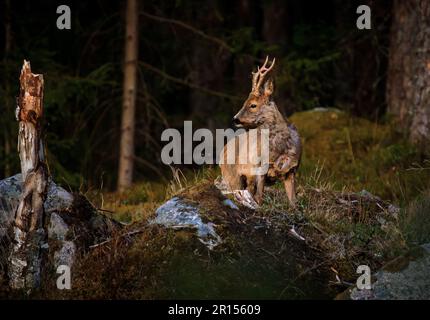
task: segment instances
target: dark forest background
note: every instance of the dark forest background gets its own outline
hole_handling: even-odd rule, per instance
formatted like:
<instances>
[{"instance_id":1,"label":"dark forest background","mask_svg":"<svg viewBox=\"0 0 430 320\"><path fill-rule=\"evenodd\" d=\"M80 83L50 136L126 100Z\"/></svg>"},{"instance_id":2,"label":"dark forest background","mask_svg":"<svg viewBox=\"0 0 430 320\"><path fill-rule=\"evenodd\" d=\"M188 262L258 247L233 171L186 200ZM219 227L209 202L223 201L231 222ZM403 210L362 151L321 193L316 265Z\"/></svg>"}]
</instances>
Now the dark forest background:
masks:
<instances>
[{"instance_id":1,"label":"dark forest background","mask_svg":"<svg viewBox=\"0 0 430 320\"><path fill-rule=\"evenodd\" d=\"M275 75L276 102L286 117L298 111L321 107L335 107L375 121L386 121L386 89L393 1L344 1L336 0L314 1L285 0L257 1L247 0L231 1L141 1L139 11L139 53L136 122L135 180L156 179L171 171L160 163L161 131L168 127L182 128L183 121L192 119L194 127L226 128L249 92L251 71L268 55L277 59ZM116 184L120 133L124 43L125 1L69 1L58 3L54 1L17 1L1 0L0 5L1 20L0 29L1 82L0 93L0 178L20 171L17 151L17 123L14 119L19 72L23 59L31 60L33 72L44 74L45 80L46 140L50 170L59 182L75 188L85 185L113 188ZM362 3L372 7L372 30L358 30L356 9ZM59 4L69 4L72 14L72 30L58 30L56 9Z\"/></svg>"}]
</instances>

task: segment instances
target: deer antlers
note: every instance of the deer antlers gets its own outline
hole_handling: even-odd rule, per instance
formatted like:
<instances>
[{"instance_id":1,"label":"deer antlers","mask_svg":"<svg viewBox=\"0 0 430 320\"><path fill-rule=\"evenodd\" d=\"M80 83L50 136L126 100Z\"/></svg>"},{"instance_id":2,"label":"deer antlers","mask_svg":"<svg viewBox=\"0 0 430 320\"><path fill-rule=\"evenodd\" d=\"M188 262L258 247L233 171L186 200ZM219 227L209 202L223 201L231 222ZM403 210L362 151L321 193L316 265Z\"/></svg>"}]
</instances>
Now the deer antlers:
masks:
<instances>
[{"instance_id":1,"label":"deer antlers","mask_svg":"<svg viewBox=\"0 0 430 320\"><path fill-rule=\"evenodd\" d=\"M253 77L252 80L252 86L251 93L255 94L257 96L261 95L259 90L261 86L265 76L273 67L275 63L275 57L273 60L270 66L271 67L267 67L269 57L267 56L265 61L262 67L257 66L257 70L256 72L252 72Z\"/></svg>"}]
</instances>

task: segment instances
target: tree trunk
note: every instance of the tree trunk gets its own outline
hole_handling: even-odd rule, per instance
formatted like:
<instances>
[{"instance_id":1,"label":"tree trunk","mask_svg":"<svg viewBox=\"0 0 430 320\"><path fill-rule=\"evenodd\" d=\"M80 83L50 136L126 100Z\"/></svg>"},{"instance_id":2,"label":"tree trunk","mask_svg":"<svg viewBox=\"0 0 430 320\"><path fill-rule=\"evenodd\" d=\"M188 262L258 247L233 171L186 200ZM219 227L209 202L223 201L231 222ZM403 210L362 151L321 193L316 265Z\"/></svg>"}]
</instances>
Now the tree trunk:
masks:
<instances>
[{"instance_id":1,"label":"tree trunk","mask_svg":"<svg viewBox=\"0 0 430 320\"><path fill-rule=\"evenodd\" d=\"M20 77L20 93L18 98L17 119L19 123L18 149L20 158L23 183L21 199L16 212L13 230L14 234L8 268L11 287L17 289L21 288L30 289L39 286L42 261L42 249L46 236L44 225L44 203L47 193L47 171L44 156L44 151L42 139L43 93L44 83L43 76L31 73L30 62L24 61Z\"/></svg>"},{"instance_id":2,"label":"tree trunk","mask_svg":"<svg viewBox=\"0 0 430 320\"><path fill-rule=\"evenodd\" d=\"M388 110L396 119L400 127L407 135L410 141L427 149L430 141L430 3L426 0L417 0L403 1L397 0L394 4L392 27L390 40L389 63L387 87L387 96Z\"/></svg>"},{"instance_id":3,"label":"tree trunk","mask_svg":"<svg viewBox=\"0 0 430 320\"><path fill-rule=\"evenodd\" d=\"M122 192L132 185L134 161L134 143L135 121L135 115L137 76L138 48L138 7L137 0L127 0L126 15L125 53L123 93L122 118L118 177L118 191Z\"/></svg>"}]
</instances>

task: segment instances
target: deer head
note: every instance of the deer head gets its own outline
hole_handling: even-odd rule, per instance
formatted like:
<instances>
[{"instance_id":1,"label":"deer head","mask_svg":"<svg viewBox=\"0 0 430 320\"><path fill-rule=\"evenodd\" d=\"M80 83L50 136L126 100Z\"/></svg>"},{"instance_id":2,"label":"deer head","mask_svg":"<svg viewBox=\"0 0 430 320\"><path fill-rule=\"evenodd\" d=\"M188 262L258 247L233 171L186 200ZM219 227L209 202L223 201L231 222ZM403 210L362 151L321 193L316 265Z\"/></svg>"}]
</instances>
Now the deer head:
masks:
<instances>
[{"instance_id":1,"label":"deer head","mask_svg":"<svg viewBox=\"0 0 430 320\"><path fill-rule=\"evenodd\" d=\"M271 71L275 63L275 58L268 67L269 58L267 57L262 67L257 67L257 71L252 73L252 89L247 99L238 113L233 117L233 122L236 127L253 128L259 127L261 125L268 122L273 121L277 110L276 105L270 100L273 93L273 83L272 79L265 80L267 73Z\"/></svg>"}]
</instances>

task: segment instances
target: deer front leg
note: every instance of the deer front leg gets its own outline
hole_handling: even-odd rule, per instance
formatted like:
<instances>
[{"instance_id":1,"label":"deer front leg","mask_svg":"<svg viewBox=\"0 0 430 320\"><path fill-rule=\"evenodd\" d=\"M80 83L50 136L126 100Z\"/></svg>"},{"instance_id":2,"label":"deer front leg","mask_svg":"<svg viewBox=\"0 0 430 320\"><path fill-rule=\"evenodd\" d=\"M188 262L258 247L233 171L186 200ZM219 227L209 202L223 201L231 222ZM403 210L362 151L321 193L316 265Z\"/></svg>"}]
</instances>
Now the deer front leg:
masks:
<instances>
[{"instance_id":1,"label":"deer front leg","mask_svg":"<svg viewBox=\"0 0 430 320\"><path fill-rule=\"evenodd\" d=\"M290 203L293 207L295 207L296 201L295 179L295 173L293 172L288 174L287 174L286 178L284 181L284 185L286 193Z\"/></svg>"},{"instance_id":2,"label":"deer front leg","mask_svg":"<svg viewBox=\"0 0 430 320\"><path fill-rule=\"evenodd\" d=\"M262 204L264 187L265 177L264 175L260 175L256 176L256 189L254 197L255 201L260 205Z\"/></svg>"},{"instance_id":3,"label":"deer front leg","mask_svg":"<svg viewBox=\"0 0 430 320\"><path fill-rule=\"evenodd\" d=\"M249 176L247 177L246 178L246 189L251 193L249 194L254 195L256 192L256 180L255 176Z\"/></svg>"}]
</instances>

